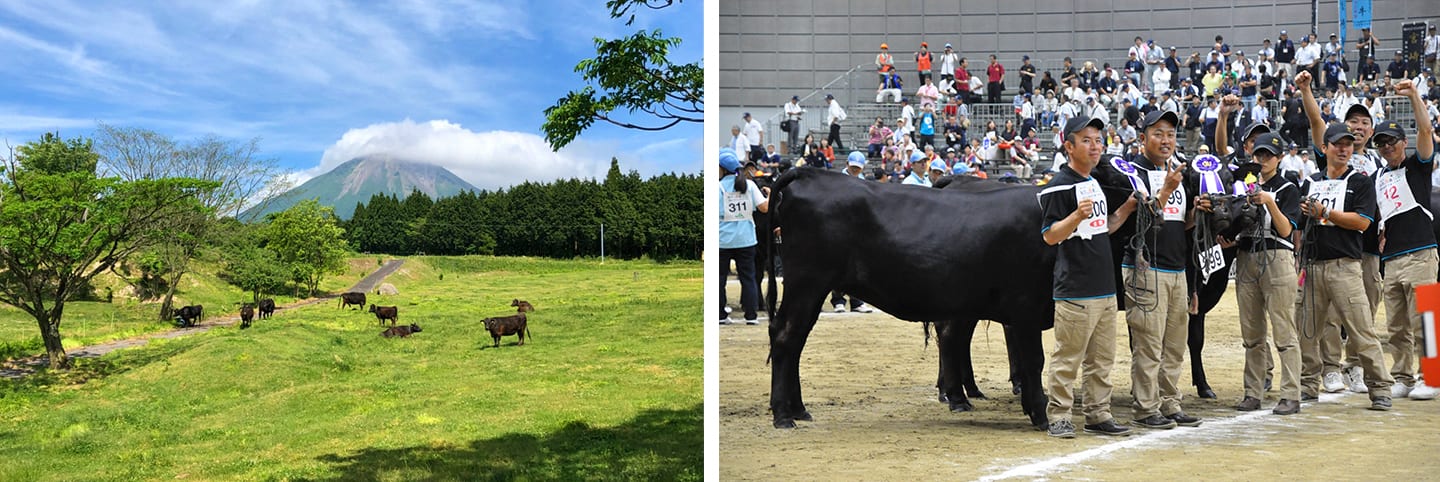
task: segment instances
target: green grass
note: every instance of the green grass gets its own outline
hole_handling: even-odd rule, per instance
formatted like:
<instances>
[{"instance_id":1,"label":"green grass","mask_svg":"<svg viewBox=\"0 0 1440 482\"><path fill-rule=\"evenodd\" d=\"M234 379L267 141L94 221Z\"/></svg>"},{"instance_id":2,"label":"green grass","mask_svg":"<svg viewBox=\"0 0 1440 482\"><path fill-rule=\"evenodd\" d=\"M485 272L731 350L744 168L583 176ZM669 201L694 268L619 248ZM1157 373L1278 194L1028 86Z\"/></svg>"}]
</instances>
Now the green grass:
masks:
<instances>
[{"instance_id":1,"label":"green grass","mask_svg":"<svg viewBox=\"0 0 1440 482\"><path fill-rule=\"evenodd\" d=\"M159 299L143 303L117 295L113 302L71 301L66 303L60 331L67 351L95 344L173 329L174 323L158 320ZM236 314L239 308L236 302L249 301L251 296L217 277L218 264L204 261L193 262L195 271L182 278L175 300L175 306L199 304L205 306L205 318ZM12 305L0 304L0 360L44 353L44 348L35 319ZM377 268L373 256L350 259L345 274L327 277L318 288L323 292L340 292ZM95 278L94 285L102 298L107 287L116 293L122 292L123 282L107 273ZM270 295L279 304L287 304L298 300L292 293Z\"/></svg>"},{"instance_id":2,"label":"green grass","mask_svg":"<svg viewBox=\"0 0 1440 482\"><path fill-rule=\"evenodd\" d=\"M425 331L407 339L382 339L374 315L323 304L283 313L246 331L230 328L120 351L96 360L79 360L79 367L66 375L44 372L20 382L0 382L0 480L488 480L701 479L703 469L701 271L699 263L606 262L469 257L411 259L389 279L402 294L380 298L379 304L400 306L401 323L419 323ZM538 306L529 321L534 339L519 347L511 336L495 349L479 318L511 313L510 299L523 297Z\"/></svg>"}]
</instances>

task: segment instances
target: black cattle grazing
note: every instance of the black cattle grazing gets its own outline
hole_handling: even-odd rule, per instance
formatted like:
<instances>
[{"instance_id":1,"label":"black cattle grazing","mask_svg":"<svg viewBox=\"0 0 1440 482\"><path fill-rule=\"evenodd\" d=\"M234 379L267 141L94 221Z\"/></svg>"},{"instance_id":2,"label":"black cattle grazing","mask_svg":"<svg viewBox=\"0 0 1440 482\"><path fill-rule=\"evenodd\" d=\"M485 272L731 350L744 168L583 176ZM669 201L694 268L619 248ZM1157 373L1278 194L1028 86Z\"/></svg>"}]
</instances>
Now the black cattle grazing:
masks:
<instances>
[{"instance_id":1,"label":"black cattle grazing","mask_svg":"<svg viewBox=\"0 0 1440 482\"><path fill-rule=\"evenodd\" d=\"M356 306L356 309L366 306L366 294L362 292L350 292L341 294L340 309L352 305Z\"/></svg>"},{"instance_id":2,"label":"black cattle grazing","mask_svg":"<svg viewBox=\"0 0 1440 482\"><path fill-rule=\"evenodd\" d=\"M368 311L375 314L380 324L382 324L388 319L394 327L398 319L398 306L378 306L371 304Z\"/></svg>"},{"instance_id":3,"label":"black cattle grazing","mask_svg":"<svg viewBox=\"0 0 1440 482\"><path fill-rule=\"evenodd\" d=\"M502 336L518 335L519 341L518 345L524 345L526 337L530 336L528 331L527 320L525 313L521 312L514 315L499 317L486 318L482 321L492 337L494 341L494 347L498 347Z\"/></svg>"},{"instance_id":4,"label":"black cattle grazing","mask_svg":"<svg viewBox=\"0 0 1440 482\"><path fill-rule=\"evenodd\" d=\"M534 306L527 301L523 300L515 299L512 302L511 306L517 308L517 312L532 312L535 310Z\"/></svg>"},{"instance_id":5,"label":"black cattle grazing","mask_svg":"<svg viewBox=\"0 0 1440 482\"><path fill-rule=\"evenodd\" d=\"M240 314L241 320L240 329L245 329L249 327L255 315L255 306L247 303L242 305L240 309Z\"/></svg>"},{"instance_id":6,"label":"black cattle grazing","mask_svg":"<svg viewBox=\"0 0 1440 482\"><path fill-rule=\"evenodd\" d=\"M259 300L258 306L259 318L262 319L267 319L272 316L276 308L274 300L269 298Z\"/></svg>"},{"instance_id":7,"label":"black cattle grazing","mask_svg":"<svg viewBox=\"0 0 1440 482\"><path fill-rule=\"evenodd\" d=\"M416 324L413 323L408 326L393 326L382 332L381 336L386 338L399 337L407 337L412 334L421 332L423 330Z\"/></svg>"},{"instance_id":8,"label":"black cattle grazing","mask_svg":"<svg viewBox=\"0 0 1440 482\"><path fill-rule=\"evenodd\" d=\"M182 326L194 326L203 319L203 305L183 306L175 312L177 319Z\"/></svg>"},{"instance_id":9,"label":"black cattle grazing","mask_svg":"<svg viewBox=\"0 0 1440 482\"><path fill-rule=\"evenodd\" d=\"M1052 275L1056 250L1043 242L1036 186L1006 186L987 180L970 189L943 189L870 182L822 170L794 169L779 177L772 192L772 224L779 227L784 240L779 252L786 266L785 295L776 313L772 308L770 333L772 370L771 407L776 428L793 428L796 420L811 420L801 397L798 360L829 290L839 289L906 321L948 321L971 326L971 330L939 328L943 389L953 411L971 408L960 381L973 374L960 374L969 360L969 334L978 319L994 320L1007 326L1006 342L1022 381L1021 404L1034 426L1047 426L1041 375L1044 359L1040 333L1054 324ZM1132 193L1128 180L1110 171L1096 171L1109 203L1122 205Z\"/></svg>"}]
</instances>

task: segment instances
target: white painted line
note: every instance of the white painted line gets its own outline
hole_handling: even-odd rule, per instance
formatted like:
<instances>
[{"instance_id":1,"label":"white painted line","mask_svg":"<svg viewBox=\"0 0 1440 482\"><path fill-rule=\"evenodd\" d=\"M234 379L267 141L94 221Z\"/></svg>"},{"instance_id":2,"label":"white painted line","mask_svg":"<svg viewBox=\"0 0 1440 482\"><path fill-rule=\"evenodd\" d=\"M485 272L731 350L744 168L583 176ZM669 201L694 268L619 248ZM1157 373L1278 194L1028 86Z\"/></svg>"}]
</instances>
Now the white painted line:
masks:
<instances>
[{"instance_id":1,"label":"white painted line","mask_svg":"<svg viewBox=\"0 0 1440 482\"><path fill-rule=\"evenodd\" d=\"M1217 438L1217 432L1227 432L1237 428L1253 429L1256 423L1284 422L1291 418L1304 416L1304 412L1295 415L1283 416L1273 415L1272 410L1258 410L1227 418L1207 418L1200 427L1178 427L1167 430L1152 430L1131 425L1132 432L1141 430L1140 434L1132 435L1111 443L1079 452L1043 460L1015 467L999 474L986 476L978 480L986 482L1014 478L1034 479L1093 459L1104 457L1121 450L1153 447L1156 442L1167 440L1203 439L1212 440ZM1333 402L1352 393L1346 392L1337 394L1321 393L1319 402ZM1302 408L1312 406L1313 402L1302 403ZM1077 436L1088 436L1082 432ZM1103 437L1103 435L1087 435Z\"/></svg>"}]
</instances>

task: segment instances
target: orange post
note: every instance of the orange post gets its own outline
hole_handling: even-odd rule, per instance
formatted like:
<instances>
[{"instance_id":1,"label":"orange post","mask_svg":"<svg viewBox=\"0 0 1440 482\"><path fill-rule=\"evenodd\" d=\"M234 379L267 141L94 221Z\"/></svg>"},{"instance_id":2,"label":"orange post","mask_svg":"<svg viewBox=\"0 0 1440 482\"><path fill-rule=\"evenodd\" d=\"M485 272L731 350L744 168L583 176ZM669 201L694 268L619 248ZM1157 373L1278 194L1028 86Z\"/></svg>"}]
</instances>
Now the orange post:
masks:
<instances>
[{"instance_id":1,"label":"orange post","mask_svg":"<svg viewBox=\"0 0 1440 482\"><path fill-rule=\"evenodd\" d=\"M1440 387L1440 339L1437 334L1436 312L1440 312L1440 283L1420 286L1415 287L1417 307L1422 316L1423 334L1422 345L1425 353L1420 362L1420 367L1427 385L1434 387Z\"/></svg>"}]
</instances>

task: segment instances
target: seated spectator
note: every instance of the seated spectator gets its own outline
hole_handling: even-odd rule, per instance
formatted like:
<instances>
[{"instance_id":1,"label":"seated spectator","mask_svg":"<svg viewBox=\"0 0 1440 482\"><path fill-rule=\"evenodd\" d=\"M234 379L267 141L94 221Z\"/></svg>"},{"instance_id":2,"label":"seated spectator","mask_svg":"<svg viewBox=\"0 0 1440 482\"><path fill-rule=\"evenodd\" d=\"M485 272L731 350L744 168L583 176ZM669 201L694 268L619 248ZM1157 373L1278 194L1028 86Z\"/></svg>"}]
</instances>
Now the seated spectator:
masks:
<instances>
[{"instance_id":1,"label":"seated spectator","mask_svg":"<svg viewBox=\"0 0 1440 482\"><path fill-rule=\"evenodd\" d=\"M963 145L965 142L964 129L959 123L955 116L950 116L947 121L944 127L944 133L947 147L953 148L957 145Z\"/></svg>"},{"instance_id":2,"label":"seated spectator","mask_svg":"<svg viewBox=\"0 0 1440 482\"><path fill-rule=\"evenodd\" d=\"M923 85L918 88L917 95L922 109L927 106L933 108L937 105L940 95L938 88L933 83L930 78L926 77Z\"/></svg>"},{"instance_id":3,"label":"seated spectator","mask_svg":"<svg viewBox=\"0 0 1440 482\"><path fill-rule=\"evenodd\" d=\"M881 82L877 88L876 93L875 102L880 103L885 102L888 98L892 102L898 102L903 98L902 84L899 75L892 71L882 71L880 75Z\"/></svg>"}]
</instances>

